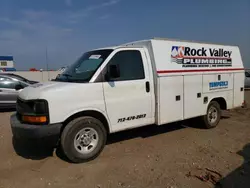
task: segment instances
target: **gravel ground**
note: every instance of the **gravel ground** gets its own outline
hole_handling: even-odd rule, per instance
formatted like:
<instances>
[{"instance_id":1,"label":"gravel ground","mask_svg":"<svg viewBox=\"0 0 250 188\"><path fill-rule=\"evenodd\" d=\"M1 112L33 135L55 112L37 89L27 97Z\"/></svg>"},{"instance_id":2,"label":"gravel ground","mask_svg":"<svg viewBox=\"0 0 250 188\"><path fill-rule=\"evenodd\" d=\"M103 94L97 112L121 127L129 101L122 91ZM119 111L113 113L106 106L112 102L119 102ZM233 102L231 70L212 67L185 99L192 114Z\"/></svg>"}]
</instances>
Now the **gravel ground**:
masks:
<instances>
[{"instance_id":1,"label":"gravel ground","mask_svg":"<svg viewBox=\"0 0 250 188\"><path fill-rule=\"evenodd\" d=\"M158 127L156 126L150 126L115 134L110 136L108 143L101 155L96 160L83 164L72 164L66 161L60 153L43 147L37 147L30 143L13 142L9 122L9 117L14 112L4 112L0 113L0 149L1 153L0 158L0 188L35 188L49 187L62 188L67 187L78 188L114 188L119 187L142 188L165 188L188 187L192 188L221 187L229 188L233 187L246 188L250 185L250 109L240 109L228 112L222 120L217 128L209 130L202 129L198 123L192 121L173 124ZM246 92L246 99L250 105L250 92Z\"/></svg>"}]
</instances>

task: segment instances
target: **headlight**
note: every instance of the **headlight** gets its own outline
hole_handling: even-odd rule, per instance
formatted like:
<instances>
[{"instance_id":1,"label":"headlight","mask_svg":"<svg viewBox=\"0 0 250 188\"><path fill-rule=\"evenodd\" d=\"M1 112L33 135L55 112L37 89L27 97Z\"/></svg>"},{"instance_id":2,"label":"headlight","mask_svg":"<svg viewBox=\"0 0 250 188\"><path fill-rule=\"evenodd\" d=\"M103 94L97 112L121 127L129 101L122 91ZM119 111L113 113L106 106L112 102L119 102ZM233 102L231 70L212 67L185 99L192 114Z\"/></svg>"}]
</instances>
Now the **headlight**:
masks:
<instances>
[{"instance_id":1,"label":"headlight","mask_svg":"<svg viewBox=\"0 0 250 188\"><path fill-rule=\"evenodd\" d=\"M43 114L47 113L47 111L45 101L34 101L33 108L34 113L37 114Z\"/></svg>"},{"instance_id":2,"label":"headlight","mask_svg":"<svg viewBox=\"0 0 250 188\"><path fill-rule=\"evenodd\" d=\"M18 116L23 123L36 124L45 124L49 123L49 115L48 102L45 100L40 100L42 99L36 100L26 100L28 101L18 99L17 104L17 110Z\"/></svg>"}]
</instances>

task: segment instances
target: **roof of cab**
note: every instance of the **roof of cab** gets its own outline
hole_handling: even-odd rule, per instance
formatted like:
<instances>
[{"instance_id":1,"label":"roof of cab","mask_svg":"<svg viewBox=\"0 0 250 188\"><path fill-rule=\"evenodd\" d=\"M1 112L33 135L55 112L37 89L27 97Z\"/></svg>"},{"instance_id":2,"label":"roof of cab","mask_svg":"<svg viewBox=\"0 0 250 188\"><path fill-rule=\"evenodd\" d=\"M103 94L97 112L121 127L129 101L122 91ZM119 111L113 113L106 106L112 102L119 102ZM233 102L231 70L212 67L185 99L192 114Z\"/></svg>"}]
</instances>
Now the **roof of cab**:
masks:
<instances>
[{"instance_id":1,"label":"roof of cab","mask_svg":"<svg viewBox=\"0 0 250 188\"><path fill-rule=\"evenodd\" d=\"M93 49L90 51L101 50L110 49L114 50L118 48L120 46L111 46L109 47L105 47Z\"/></svg>"}]
</instances>

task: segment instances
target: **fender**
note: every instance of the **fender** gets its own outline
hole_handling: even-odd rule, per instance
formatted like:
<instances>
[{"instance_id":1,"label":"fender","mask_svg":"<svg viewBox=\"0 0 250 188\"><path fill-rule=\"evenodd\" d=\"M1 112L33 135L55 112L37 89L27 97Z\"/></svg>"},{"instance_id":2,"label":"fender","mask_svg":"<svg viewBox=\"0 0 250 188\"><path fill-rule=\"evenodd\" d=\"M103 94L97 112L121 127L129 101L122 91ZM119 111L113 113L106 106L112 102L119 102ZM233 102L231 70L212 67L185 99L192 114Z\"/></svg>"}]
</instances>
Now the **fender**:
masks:
<instances>
[{"instance_id":1,"label":"fender","mask_svg":"<svg viewBox=\"0 0 250 188\"><path fill-rule=\"evenodd\" d=\"M95 111L101 113L106 119L107 120L110 132L112 132L112 127L110 123L110 120L106 113L106 112L103 111L97 108L86 107L84 108L77 109L68 114L65 117L63 121L63 122L65 121L72 116L78 113L86 111Z\"/></svg>"},{"instance_id":2,"label":"fender","mask_svg":"<svg viewBox=\"0 0 250 188\"><path fill-rule=\"evenodd\" d=\"M222 110L227 110L228 108L226 99L223 97L215 97L210 100L209 101L206 106L207 109L209 107L207 106L211 103L210 102L214 101L218 102Z\"/></svg>"}]
</instances>

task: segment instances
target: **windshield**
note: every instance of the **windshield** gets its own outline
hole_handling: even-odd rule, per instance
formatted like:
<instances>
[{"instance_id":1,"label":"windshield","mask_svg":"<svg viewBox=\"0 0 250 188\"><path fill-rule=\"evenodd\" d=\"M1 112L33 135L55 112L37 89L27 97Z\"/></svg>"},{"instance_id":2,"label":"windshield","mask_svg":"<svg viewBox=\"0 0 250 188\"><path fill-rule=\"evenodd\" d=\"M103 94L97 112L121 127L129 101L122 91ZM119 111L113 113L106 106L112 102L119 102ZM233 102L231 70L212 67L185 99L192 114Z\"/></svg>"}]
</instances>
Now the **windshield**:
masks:
<instances>
[{"instance_id":1,"label":"windshield","mask_svg":"<svg viewBox=\"0 0 250 188\"><path fill-rule=\"evenodd\" d=\"M74 82L89 82L92 77L96 71L105 60L112 52L114 50L108 49L104 49L106 50L97 50L84 53L78 60L67 68L63 73L59 74L55 80L54 81Z\"/></svg>"}]
</instances>

